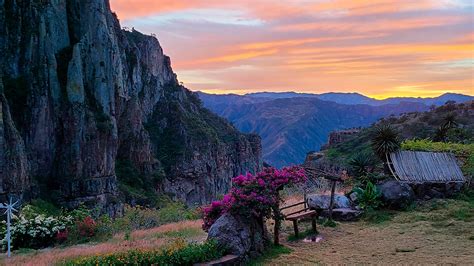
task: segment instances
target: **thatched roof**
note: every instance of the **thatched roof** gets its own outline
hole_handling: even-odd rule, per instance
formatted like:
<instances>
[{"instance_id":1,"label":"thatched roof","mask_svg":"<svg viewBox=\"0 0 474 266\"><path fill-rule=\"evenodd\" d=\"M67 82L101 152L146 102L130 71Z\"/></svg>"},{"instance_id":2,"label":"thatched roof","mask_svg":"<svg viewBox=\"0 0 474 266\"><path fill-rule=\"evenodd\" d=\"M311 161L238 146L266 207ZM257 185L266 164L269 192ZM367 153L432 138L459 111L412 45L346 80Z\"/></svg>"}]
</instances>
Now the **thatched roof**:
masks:
<instances>
[{"instance_id":1,"label":"thatched roof","mask_svg":"<svg viewBox=\"0 0 474 266\"><path fill-rule=\"evenodd\" d=\"M394 175L399 181L411 183L422 183L426 182L433 183L460 182L464 182L466 181L458 164L455 156L451 153L431 152L409 151L399 151L390 154L391 163L391 169Z\"/></svg>"}]
</instances>

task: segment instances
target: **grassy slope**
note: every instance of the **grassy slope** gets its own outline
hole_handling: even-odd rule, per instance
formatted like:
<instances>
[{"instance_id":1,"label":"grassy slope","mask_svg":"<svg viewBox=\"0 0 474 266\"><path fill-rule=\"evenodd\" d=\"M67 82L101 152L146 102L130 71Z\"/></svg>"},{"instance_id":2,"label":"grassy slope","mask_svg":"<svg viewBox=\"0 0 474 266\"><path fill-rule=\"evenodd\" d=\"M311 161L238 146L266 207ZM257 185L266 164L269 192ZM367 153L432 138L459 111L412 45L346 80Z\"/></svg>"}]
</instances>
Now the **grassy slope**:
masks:
<instances>
[{"instance_id":1,"label":"grassy slope","mask_svg":"<svg viewBox=\"0 0 474 266\"><path fill-rule=\"evenodd\" d=\"M443 124L443 120L450 114L455 114L457 123L459 124L459 130L450 130L449 140L453 142L474 143L474 101L462 104L454 105L445 105L426 112L405 114L399 117L390 117L379 121L378 123L387 123L394 126L400 133L403 140L412 139L433 139L439 126ZM371 154L374 158L370 144L370 133L373 126L362 131L347 141L333 146L325 151L328 160L332 163L340 165L348 166L349 160L358 154L362 153Z\"/></svg>"}]
</instances>

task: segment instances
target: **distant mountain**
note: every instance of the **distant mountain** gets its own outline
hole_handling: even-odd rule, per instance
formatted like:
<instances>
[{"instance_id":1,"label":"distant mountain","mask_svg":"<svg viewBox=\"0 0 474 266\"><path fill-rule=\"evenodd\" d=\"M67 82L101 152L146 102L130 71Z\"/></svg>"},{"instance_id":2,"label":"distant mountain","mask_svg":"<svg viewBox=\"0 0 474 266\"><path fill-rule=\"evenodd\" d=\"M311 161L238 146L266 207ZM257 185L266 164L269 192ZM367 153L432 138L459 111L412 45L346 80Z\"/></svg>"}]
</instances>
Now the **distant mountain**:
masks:
<instances>
[{"instance_id":1,"label":"distant mountain","mask_svg":"<svg viewBox=\"0 0 474 266\"><path fill-rule=\"evenodd\" d=\"M198 93L205 106L217 114L228 119L241 131L258 133L262 138L263 154L264 160L273 165L279 167L290 164L302 163L307 152L311 150L318 150L327 140L329 133L334 130L354 127L367 126L383 117L408 112L429 110L428 105L414 102L401 102L397 104L387 104L379 106L356 104L352 105L320 100L316 97L273 97L272 93L266 93L259 96L251 95L237 95L233 94L223 95L217 95Z\"/></svg>"},{"instance_id":2,"label":"distant mountain","mask_svg":"<svg viewBox=\"0 0 474 266\"><path fill-rule=\"evenodd\" d=\"M434 105L438 106L442 105L448 101L454 101L460 103L466 102L474 99L474 97L466 95L453 93L446 93L440 96L431 98L411 97L397 97L380 100L368 97L358 93L339 93L333 92L318 94L290 92L258 92L256 93L251 93L244 95L255 99L265 100L301 97L309 97L316 98L327 101L330 101L342 104L348 104L352 105L357 104L365 104L377 106L388 104L398 104L402 102L411 102L422 103L429 106Z\"/></svg>"}]
</instances>

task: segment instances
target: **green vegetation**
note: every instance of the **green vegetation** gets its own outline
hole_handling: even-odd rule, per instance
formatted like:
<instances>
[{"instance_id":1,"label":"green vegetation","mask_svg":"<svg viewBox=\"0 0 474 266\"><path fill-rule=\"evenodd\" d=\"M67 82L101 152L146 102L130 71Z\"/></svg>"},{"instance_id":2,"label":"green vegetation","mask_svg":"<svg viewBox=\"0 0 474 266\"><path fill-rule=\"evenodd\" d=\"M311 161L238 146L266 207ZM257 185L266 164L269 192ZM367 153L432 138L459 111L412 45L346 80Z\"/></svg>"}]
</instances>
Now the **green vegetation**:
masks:
<instances>
[{"instance_id":1,"label":"green vegetation","mask_svg":"<svg viewBox=\"0 0 474 266\"><path fill-rule=\"evenodd\" d=\"M372 182L368 181L365 187L365 188L358 187L354 188L354 192L357 194L357 198L358 204L363 210L372 209L370 210L376 209L381 206L382 202L381 203L380 197L381 193L380 192L377 188Z\"/></svg>"},{"instance_id":2,"label":"green vegetation","mask_svg":"<svg viewBox=\"0 0 474 266\"><path fill-rule=\"evenodd\" d=\"M196 263L209 261L220 258L225 254L225 250L213 241L208 241L202 244L197 244L193 243L189 244L182 239L178 239L173 243L166 247L156 250L135 250L107 255L103 255L79 258L73 260L65 261L62 265L82 265L86 266L93 265L192 265Z\"/></svg>"},{"instance_id":3,"label":"green vegetation","mask_svg":"<svg viewBox=\"0 0 474 266\"><path fill-rule=\"evenodd\" d=\"M126 202L134 201L141 205L152 207L156 207L162 199L157 195L156 189L164 177L164 172L160 169L155 171L155 173L147 175L143 174L135 167L131 161L124 159L117 159L115 166L115 170L119 183L120 191L124 194Z\"/></svg>"},{"instance_id":4,"label":"green vegetation","mask_svg":"<svg viewBox=\"0 0 474 266\"><path fill-rule=\"evenodd\" d=\"M170 203L159 209L144 208L139 206L131 207L133 206L126 206L124 216L111 221L109 226L111 229L113 234L124 231L130 231L140 229L146 229L162 225L168 223L186 220L193 220L198 219L199 215L197 209L190 209L181 203Z\"/></svg>"},{"instance_id":5,"label":"green vegetation","mask_svg":"<svg viewBox=\"0 0 474 266\"><path fill-rule=\"evenodd\" d=\"M263 265L268 261L275 258L279 257L280 255L289 254L292 252L292 249L282 245L272 245L265 251L263 255L259 257L248 262L248 265Z\"/></svg>"},{"instance_id":6,"label":"green vegetation","mask_svg":"<svg viewBox=\"0 0 474 266\"><path fill-rule=\"evenodd\" d=\"M466 144L456 143L436 142L426 139L420 140L407 140L402 143L401 148L404 150L420 151L441 152L450 152L455 154L459 158L463 159L464 163L462 168L464 173L472 177L474 176L474 143Z\"/></svg>"},{"instance_id":7,"label":"green vegetation","mask_svg":"<svg viewBox=\"0 0 474 266\"><path fill-rule=\"evenodd\" d=\"M398 132L390 125L386 124L377 125L373 130L371 141L371 145L375 153L381 160L385 162L387 154L397 151L400 147L400 138Z\"/></svg>"},{"instance_id":8,"label":"green vegetation","mask_svg":"<svg viewBox=\"0 0 474 266\"><path fill-rule=\"evenodd\" d=\"M425 202L421 202L414 208L398 216L394 222L403 223L428 222L432 228L430 232L437 233L447 233L455 235L463 235L469 233L469 227L459 227L459 228L452 226L456 223L470 223L474 222L474 190L465 190L454 199L435 199Z\"/></svg>"},{"instance_id":9,"label":"green vegetation","mask_svg":"<svg viewBox=\"0 0 474 266\"><path fill-rule=\"evenodd\" d=\"M207 152L209 149L222 143L235 142L239 137L239 132L224 119L219 117L203 107L201 102L197 96L188 91L178 84L171 83L164 86L164 97L163 104L158 105L145 127L149 134L155 149L156 156L162 164L165 172L168 176L172 176L178 161L191 160L194 155L194 151ZM188 101L183 101L180 97L186 97Z\"/></svg>"}]
</instances>

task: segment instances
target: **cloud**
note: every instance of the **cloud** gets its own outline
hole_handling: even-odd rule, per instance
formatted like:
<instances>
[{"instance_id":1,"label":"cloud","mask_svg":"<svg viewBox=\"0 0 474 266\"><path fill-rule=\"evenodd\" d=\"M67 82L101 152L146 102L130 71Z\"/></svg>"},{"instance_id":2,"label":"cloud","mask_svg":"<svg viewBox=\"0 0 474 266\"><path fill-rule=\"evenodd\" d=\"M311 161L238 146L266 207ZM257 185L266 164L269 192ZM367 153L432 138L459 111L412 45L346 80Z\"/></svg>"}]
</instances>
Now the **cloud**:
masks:
<instances>
[{"instance_id":1,"label":"cloud","mask_svg":"<svg viewBox=\"0 0 474 266\"><path fill-rule=\"evenodd\" d=\"M285 91L296 90L309 92L342 91L356 91L379 97L386 95L409 95L430 96L448 91L474 94L473 62L474 58L474 21L472 1L456 0L361 0L357 1L339 0L258 0L219 1L209 0L111 0L112 9L116 11L124 26L133 27L144 32L156 34L166 53L171 56L174 69L180 78L190 89L217 92L243 92L263 90Z\"/></svg>"}]
</instances>

